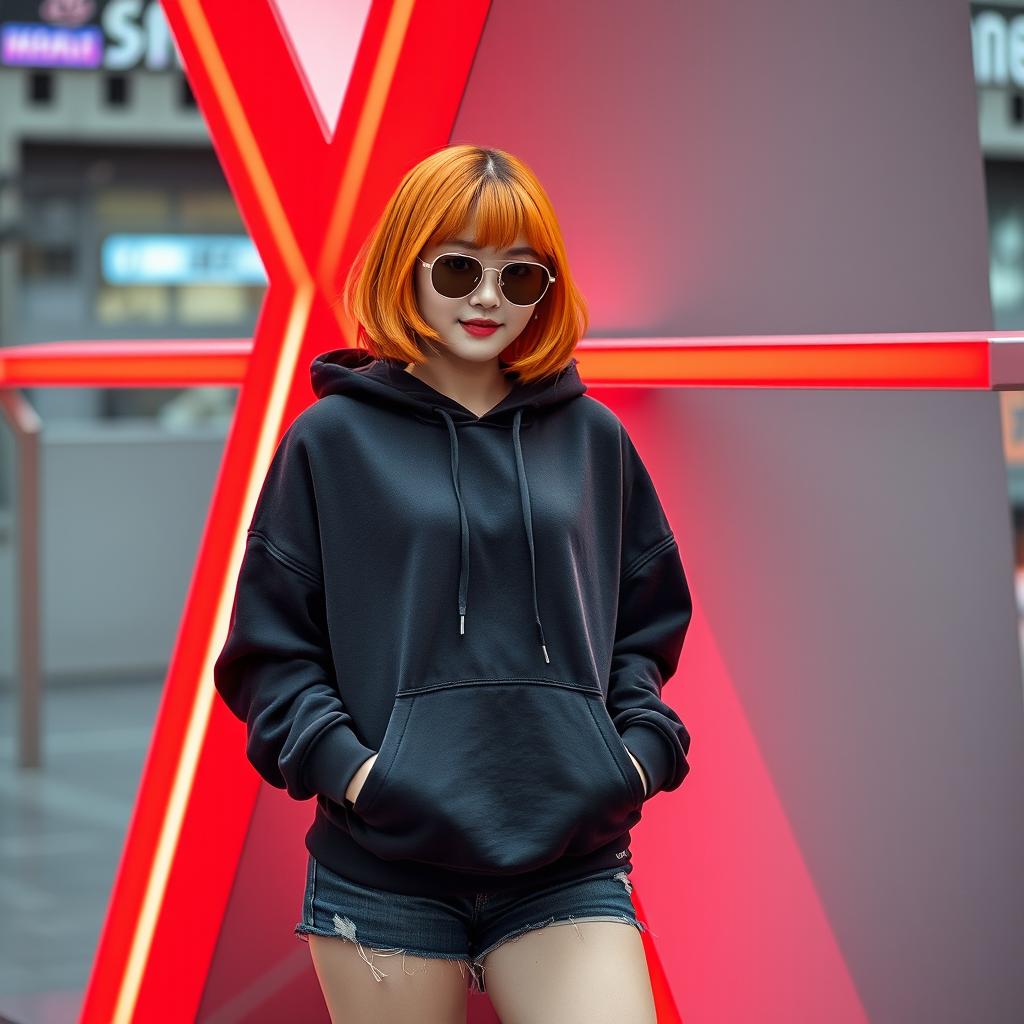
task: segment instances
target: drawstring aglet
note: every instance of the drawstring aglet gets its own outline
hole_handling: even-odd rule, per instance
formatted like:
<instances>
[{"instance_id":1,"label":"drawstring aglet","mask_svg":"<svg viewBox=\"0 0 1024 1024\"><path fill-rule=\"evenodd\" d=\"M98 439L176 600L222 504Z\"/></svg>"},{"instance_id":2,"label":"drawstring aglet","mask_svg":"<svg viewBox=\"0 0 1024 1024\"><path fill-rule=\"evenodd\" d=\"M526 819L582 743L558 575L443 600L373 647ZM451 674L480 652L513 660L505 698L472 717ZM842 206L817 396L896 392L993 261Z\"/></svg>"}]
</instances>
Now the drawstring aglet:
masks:
<instances>
[{"instance_id":1,"label":"drawstring aglet","mask_svg":"<svg viewBox=\"0 0 1024 1024\"><path fill-rule=\"evenodd\" d=\"M535 620L540 644L546 663L550 664L550 659L547 650L542 626L538 615Z\"/></svg>"},{"instance_id":2,"label":"drawstring aglet","mask_svg":"<svg viewBox=\"0 0 1024 1024\"><path fill-rule=\"evenodd\" d=\"M464 631L465 614L460 614L460 635L464 635L465 629Z\"/></svg>"}]
</instances>

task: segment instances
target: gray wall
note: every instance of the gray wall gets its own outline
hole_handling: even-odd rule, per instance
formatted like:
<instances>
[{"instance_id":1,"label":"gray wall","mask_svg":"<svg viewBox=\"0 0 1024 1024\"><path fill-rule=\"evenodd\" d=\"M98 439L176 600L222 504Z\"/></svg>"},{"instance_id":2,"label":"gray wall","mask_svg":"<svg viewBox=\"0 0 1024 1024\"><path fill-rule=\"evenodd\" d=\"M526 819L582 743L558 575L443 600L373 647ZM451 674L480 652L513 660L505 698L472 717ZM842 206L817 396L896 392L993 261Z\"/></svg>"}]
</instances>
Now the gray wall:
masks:
<instances>
[{"instance_id":1,"label":"gray wall","mask_svg":"<svg viewBox=\"0 0 1024 1024\"><path fill-rule=\"evenodd\" d=\"M42 634L42 668L48 686L70 685L80 678L150 678L164 673L176 636L224 444L223 427L193 428L179 437L157 424L118 425L117 429L76 422L43 427L40 480L42 519L40 534ZM0 605L8 611L0 617L0 688L12 686L16 653L11 599L15 594L15 557L10 543L0 543L0 577L4 589ZM8 521L0 536L12 536Z\"/></svg>"}]
</instances>

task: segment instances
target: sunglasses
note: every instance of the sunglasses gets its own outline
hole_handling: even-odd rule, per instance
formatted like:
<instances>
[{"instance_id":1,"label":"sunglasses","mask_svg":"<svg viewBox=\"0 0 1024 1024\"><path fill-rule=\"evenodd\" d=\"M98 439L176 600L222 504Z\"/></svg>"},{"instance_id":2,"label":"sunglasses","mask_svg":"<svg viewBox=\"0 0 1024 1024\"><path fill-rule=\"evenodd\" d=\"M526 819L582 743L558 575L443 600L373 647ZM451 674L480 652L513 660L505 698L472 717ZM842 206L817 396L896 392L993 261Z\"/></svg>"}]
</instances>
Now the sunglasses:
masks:
<instances>
[{"instance_id":1,"label":"sunglasses","mask_svg":"<svg viewBox=\"0 0 1024 1024\"><path fill-rule=\"evenodd\" d=\"M495 270L498 275L498 285L505 299L513 305L528 306L536 304L545 294L549 286L556 278L547 267L535 262L509 262L498 268L491 267L485 268L476 257L458 253L445 253L437 257L430 263L418 258L418 262L430 271L431 283L436 292L447 298L458 299L466 297L476 289L481 281L485 270Z\"/></svg>"}]
</instances>

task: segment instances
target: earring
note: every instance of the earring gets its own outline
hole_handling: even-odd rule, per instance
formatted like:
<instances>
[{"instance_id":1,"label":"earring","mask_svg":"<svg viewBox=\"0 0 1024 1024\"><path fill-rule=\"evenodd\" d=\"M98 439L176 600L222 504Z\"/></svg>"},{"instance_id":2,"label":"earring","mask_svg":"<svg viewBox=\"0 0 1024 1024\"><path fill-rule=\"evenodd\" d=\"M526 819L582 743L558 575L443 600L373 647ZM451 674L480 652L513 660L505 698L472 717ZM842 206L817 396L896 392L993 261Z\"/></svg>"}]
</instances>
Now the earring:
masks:
<instances>
[{"instance_id":1,"label":"earring","mask_svg":"<svg viewBox=\"0 0 1024 1024\"><path fill-rule=\"evenodd\" d=\"M534 321L535 320L539 319L539 313L535 313L533 317Z\"/></svg>"}]
</instances>

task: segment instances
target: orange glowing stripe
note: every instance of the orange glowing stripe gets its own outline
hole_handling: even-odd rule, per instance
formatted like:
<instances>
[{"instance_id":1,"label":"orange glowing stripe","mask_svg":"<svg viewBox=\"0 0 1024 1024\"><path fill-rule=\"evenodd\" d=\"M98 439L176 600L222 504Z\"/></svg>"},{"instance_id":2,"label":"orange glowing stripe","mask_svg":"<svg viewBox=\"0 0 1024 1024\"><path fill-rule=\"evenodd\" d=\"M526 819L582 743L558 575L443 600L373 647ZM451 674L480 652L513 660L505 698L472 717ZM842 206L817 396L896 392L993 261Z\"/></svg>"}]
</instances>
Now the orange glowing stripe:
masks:
<instances>
[{"instance_id":1,"label":"orange glowing stripe","mask_svg":"<svg viewBox=\"0 0 1024 1024\"><path fill-rule=\"evenodd\" d=\"M116 996L112 1020L124 1024L133 1020L176 852L215 695L211 671L217 639L224 634L232 597L232 582L241 559L244 530L279 434L296 359L301 347L312 298L311 276L249 122L199 2L185 0L180 7L190 35L201 58L245 169L247 183L258 199L259 207L269 229L269 240L295 289L290 310L285 315L284 343L270 351L271 365L256 366L262 385L270 384L265 413L249 467L249 474L228 565L216 603L215 629L207 632L208 647L203 658L202 679L206 684L195 687L172 777L163 780L170 788L162 819L158 823L155 849L127 953L127 961Z\"/></svg>"},{"instance_id":2,"label":"orange glowing stripe","mask_svg":"<svg viewBox=\"0 0 1024 1024\"><path fill-rule=\"evenodd\" d=\"M272 352L276 366L253 367L270 387L267 411L250 465L245 500L240 511L242 517L249 515L279 432L296 356L301 345L312 292L309 271L242 104L199 1L183 0L180 10L201 60L246 172L247 185L256 196L269 231L269 241L295 287L282 346ZM129 1024L135 1018L137 1005L192 789L215 695L211 670L217 638L222 636L230 612L232 580L240 562L245 521L239 518L228 566L216 603L216 628L208 632L201 679L207 684L193 687L191 708L184 713L185 725L172 775L162 781L171 788L158 829L148 877L132 932L112 1018L113 1024Z\"/></svg>"}]
</instances>

